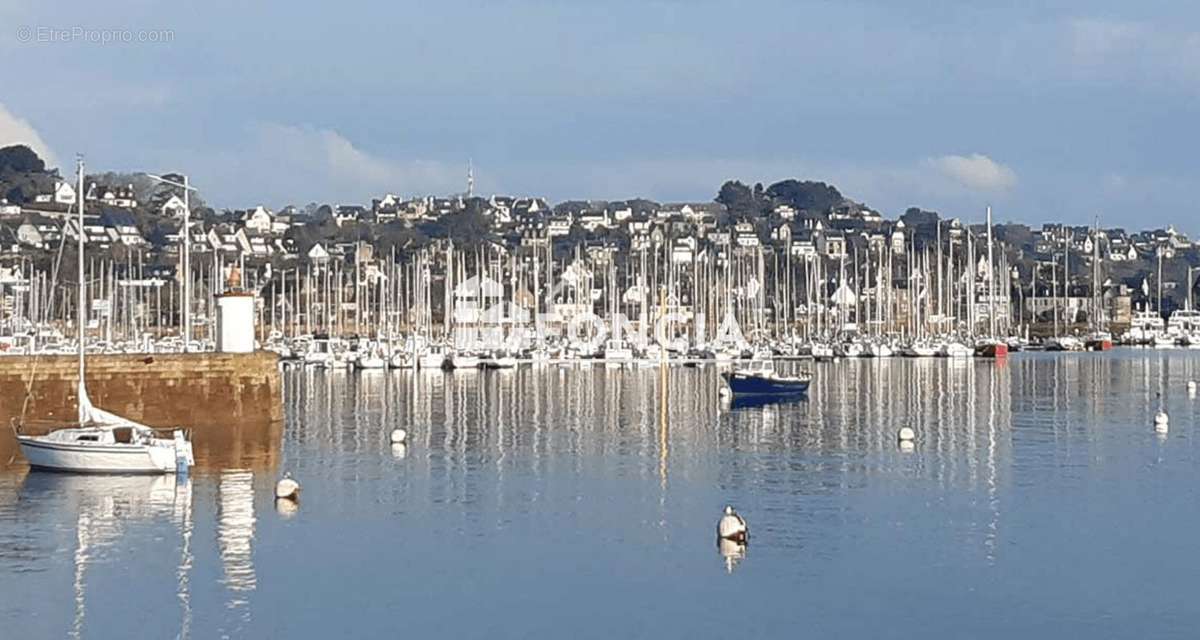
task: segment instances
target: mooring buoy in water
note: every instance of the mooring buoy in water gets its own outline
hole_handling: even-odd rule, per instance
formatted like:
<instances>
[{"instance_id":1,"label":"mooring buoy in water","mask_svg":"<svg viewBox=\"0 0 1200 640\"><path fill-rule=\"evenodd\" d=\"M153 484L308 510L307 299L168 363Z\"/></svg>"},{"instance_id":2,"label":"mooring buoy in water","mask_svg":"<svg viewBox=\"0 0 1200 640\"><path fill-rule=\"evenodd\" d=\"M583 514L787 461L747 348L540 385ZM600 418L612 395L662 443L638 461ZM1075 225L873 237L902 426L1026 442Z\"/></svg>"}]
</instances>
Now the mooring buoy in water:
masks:
<instances>
[{"instance_id":1,"label":"mooring buoy in water","mask_svg":"<svg viewBox=\"0 0 1200 640\"><path fill-rule=\"evenodd\" d=\"M278 499L285 499L294 500L298 498L301 488L299 483L291 478L290 475L284 475L286 476L278 481L275 488L275 497Z\"/></svg>"},{"instance_id":2,"label":"mooring buoy in water","mask_svg":"<svg viewBox=\"0 0 1200 640\"><path fill-rule=\"evenodd\" d=\"M899 429L897 436L899 442L911 442L915 440L915 430L910 427L906 426Z\"/></svg>"},{"instance_id":3,"label":"mooring buoy in water","mask_svg":"<svg viewBox=\"0 0 1200 640\"><path fill-rule=\"evenodd\" d=\"M394 444L402 444L406 442L407 438L407 432L403 429L394 429L390 435L390 442Z\"/></svg>"},{"instance_id":4,"label":"mooring buoy in water","mask_svg":"<svg viewBox=\"0 0 1200 640\"><path fill-rule=\"evenodd\" d=\"M1154 427L1156 432L1161 433L1166 433L1169 429L1169 415L1164 411L1158 411L1154 418Z\"/></svg>"},{"instance_id":5,"label":"mooring buoy in water","mask_svg":"<svg viewBox=\"0 0 1200 640\"><path fill-rule=\"evenodd\" d=\"M1187 383L1187 389L1190 395L1195 395L1197 391L1197 382L1193 380L1189 380Z\"/></svg>"},{"instance_id":6,"label":"mooring buoy in water","mask_svg":"<svg viewBox=\"0 0 1200 640\"><path fill-rule=\"evenodd\" d=\"M727 505L721 518L718 523L718 538L721 539L745 543L748 539L748 527L745 521L732 507Z\"/></svg>"}]
</instances>

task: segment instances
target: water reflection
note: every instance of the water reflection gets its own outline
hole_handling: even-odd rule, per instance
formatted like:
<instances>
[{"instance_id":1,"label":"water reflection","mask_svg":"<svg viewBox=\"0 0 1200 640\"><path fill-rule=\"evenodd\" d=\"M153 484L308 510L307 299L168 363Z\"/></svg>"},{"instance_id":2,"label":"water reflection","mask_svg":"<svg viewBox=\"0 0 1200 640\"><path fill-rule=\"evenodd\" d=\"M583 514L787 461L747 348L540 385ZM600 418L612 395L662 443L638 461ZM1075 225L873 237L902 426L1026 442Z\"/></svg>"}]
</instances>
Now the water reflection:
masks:
<instances>
[{"instance_id":1,"label":"water reflection","mask_svg":"<svg viewBox=\"0 0 1200 640\"><path fill-rule=\"evenodd\" d=\"M299 511L299 501L289 498L276 498L274 502L275 509L278 514L285 519L293 518Z\"/></svg>"},{"instance_id":2,"label":"water reflection","mask_svg":"<svg viewBox=\"0 0 1200 640\"><path fill-rule=\"evenodd\" d=\"M256 519L254 505L254 474L245 470L228 470L221 473L218 486L217 521L217 538L220 557L224 575L223 583L228 593L226 608L232 615L233 627L225 632L239 631L250 621L251 613L249 595L257 586L253 555L253 547Z\"/></svg>"},{"instance_id":3,"label":"water reflection","mask_svg":"<svg viewBox=\"0 0 1200 640\"><path fill-rule=\"evenodd\" d=\"M723 560L726 572L731 574L738 564L745 558L747 546L746 543L723 538L719 538L717 544L719 553Z\"/></svg>"},{"instance_id":4,"label":"water reflection","mask_svg":"<svg viewBox=\"0 0 1200 640\"><path fill-rule=\"evenodd\" d=\"M73 611L68 631L69 637L85 637L87 628L89 583L88 570L94 565L111 561L127 552L150 554L161 550L133 545L124 539L125 531L135 523L164 522L183 537L185 551L177 566L178 589L176 594L183 608L183 618L179 627L181 637L187 637L190 619L188 588L191 560L187 542L190 536L191 502L191 481L185 476L178 479L173 476L93 476L46 473L33 473L24 478L20 491L20 502L38 507L52 502L74 516L74 541L71 560L72 570Z\"/></svg>"},{"instance_id":5,"label":"water reflection","mask_svg":"<svg viewBox=\"0 0 1200 640\"><path fill-rule=\"evenodd\" d=\"M530 603L552 602L570 618L578 602L603 601L633 613L604 627L606 633L704 634L721 614L694 603L724 598L762 624L776 624L797 596L813 603L807 615L832 635L875 636L846 614L845 601L876 614L862 590L867 577L872 595L917 592L905 609L927 624L942 614L920 599L945 603L946 592L976 594L941 606L957 615L983 616L992 636L1017 630L979 605L1051 597L1105 578L1088 559L1124 549L1135 561L1118 582L1141 585L1143 565L1170 574L1173 557L1190 557L1188 508L1198 479L1192 426L1200 412L1184 383L1200 377L1200 356L1181 351L1052 356L1023 353L1003 363L935 360L847 361L818 366L806 400L722 407L719 379L712 368L623 370L545 367L496 373L288 371L285 382L286 429L231 430L227 443L213 444L191 485L152 485L164 479L86 480L78 489L58 476L0 473L0 573L51 597L36 602L0 580L0 623L34 611L65 620L60 636L97 630L98 579L126 567L149 580L169 556L178 616L144 636L377 636L403 608L410 632L444 635L527 634L532 620L544 636L570 632ZM711 515L726 503L735 503L755 525L755 551L749 562L741 545L718 543L719 568L713 557ZM275 503L276 514L259 519L255 499L271 500L270 486L284 469L308 488L301 515L293 502ZM1053 599L1079 620L1115 603L1103 592L1088 591L1089 607ZM1174 429L1158 441L1149 426L1161 392ZM321 602L330 619L294 609L286 619L269 614L284 602ZM1130 550L1117 522L1154 521L1136 536L1151 542ZM667 627L638 608L656 597L677 614ZM1154 607L1126 588L1111 590L1126 595L1120 605L1144 619ZM124 537L147 548L145 557L112 553ZM421 540L422 553L379 553L403 540ZM479 621L455 614L463 599L481 603ZM902 425L917 432L910 449L896 439ZM408 445L392 445L389 432L407 429ZM58 545L71 573L55 574ZM139 634L106 617L104 628ZM735 580L705 580L737 568ZM727 591L735 581L754 599ZM684 584L686 596L665 597ZM1185 602L1171 605L1200 615Z\"/></svg>"}]
</instances>

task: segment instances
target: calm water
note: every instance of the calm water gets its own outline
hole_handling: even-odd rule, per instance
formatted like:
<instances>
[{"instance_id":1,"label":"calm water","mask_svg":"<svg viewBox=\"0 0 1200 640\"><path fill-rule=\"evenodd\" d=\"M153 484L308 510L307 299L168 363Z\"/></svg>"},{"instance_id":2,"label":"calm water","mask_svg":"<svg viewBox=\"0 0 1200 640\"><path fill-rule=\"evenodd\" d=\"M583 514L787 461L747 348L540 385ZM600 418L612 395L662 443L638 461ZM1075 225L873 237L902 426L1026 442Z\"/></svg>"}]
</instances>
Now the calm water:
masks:
<instances>
[{"instance_id":1,"label":"calm water","mask_svg":"<svg viewBox=\"0 0 1200 640\"><path fill-rule=\"evenodd\" d=\"M510 637L859 637L1195 637L1200 608L1193 586L1199 569L1200 401L1189 398L1184 381L1200 378L1200 353L1179 350L1067 355L1016 354L1007 363L889 360L818 365L809 401L753 407L723 406L713 368L627 371L546 368L503 372L354 374L299 371L286 373L284 431L247 429L223 438L220 455L201 459L190 480L29 474L18 466L0 475L0 636L25 638ZM714 526L725 503L736 504L751 526L751 543L740 561L720 554ZM297 510L279 510L271 497L274 480L287 469L305 488ZM1171 416L1171 434L1157 437L1150 426L1161 391ZM907 424L919 432L914 452L898 451L894 433ZM389 446L387 433L398 425L411 432L407 449Z\"/></svg>"}]
</instances>

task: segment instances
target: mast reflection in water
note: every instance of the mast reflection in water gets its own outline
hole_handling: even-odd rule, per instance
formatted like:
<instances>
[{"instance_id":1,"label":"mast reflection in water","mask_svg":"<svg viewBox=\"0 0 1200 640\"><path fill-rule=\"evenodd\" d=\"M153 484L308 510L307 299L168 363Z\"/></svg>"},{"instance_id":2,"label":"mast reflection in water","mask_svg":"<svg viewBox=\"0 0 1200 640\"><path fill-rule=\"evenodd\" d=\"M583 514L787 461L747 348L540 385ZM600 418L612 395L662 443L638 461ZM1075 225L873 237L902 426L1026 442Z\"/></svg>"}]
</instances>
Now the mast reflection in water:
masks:
<instances>
[{"instance_id":1,"label":"mast reflection in water","mask_svg":"<svg viewBox=\"0 0 1200 640\"><path fill-rule=\"evenodd\" d=\"M895 634L895 611L923 635L995 638L1026 635L1032 629L1080 635L1187 637L1200 610L1191 593L1200 469L1194 429L1200 406L1187 397L1185 381L1200 378L1200 353L1125 350L1101 354L1015 355L1006 361L864 360L818 365L806 401L746 406L722 402L712 367L627 370L549 366L489 372L368 372L295 370L285 373L286 425L246 425L197 440L198 468L188 484L138 478L78 478L30 474L15 465L0 476L0 623L23 638L94 637L359 637L421 634L442 637L711 635L735 613L744 634L756 637L790 634L801 625L814 635L862 637ZM715 543L713 526L725 504L734 504L753 526L752 549ZM283 511L273 508L272 485L286 471L304 484L303 501ZM1173 422L1170 435L1157 439L1149 426L1160 393ZM901 451L895 435L905 425L917 433L911 452ZM395 427L408 431L407 448L393 448L388 436Z\"/></svg>"}]
</instances>

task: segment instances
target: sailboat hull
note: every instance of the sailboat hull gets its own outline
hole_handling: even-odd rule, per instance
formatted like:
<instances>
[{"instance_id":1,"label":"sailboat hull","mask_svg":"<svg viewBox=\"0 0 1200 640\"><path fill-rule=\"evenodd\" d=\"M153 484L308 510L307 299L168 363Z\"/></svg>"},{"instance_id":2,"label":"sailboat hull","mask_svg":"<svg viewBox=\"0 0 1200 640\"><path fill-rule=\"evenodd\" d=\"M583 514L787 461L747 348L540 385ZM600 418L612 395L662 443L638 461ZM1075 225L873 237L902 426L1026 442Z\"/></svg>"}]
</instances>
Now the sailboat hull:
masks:
<instances>
[{"instance_id":1,"label":"sailboat hull","mask_svg":"<svg viewBox=\"0 0 1200 640\"><path fill-rule=\"evenodd\" d=\"M797 395L806 393L809 386L809 380L780 379L740 372L722 373L723 378L729 387L734 396L778 396Z\"/></svg>"},{"instance_id":2,"label":"sailboat hull","mask_svg":"<svg viewBox=\"0 0 1200 640\"><path fill-rule=\"evenodd\" d=\"M975 350L976 356L986 358L998 358L1007 357L1009 350L1007 343L999 342L989 342L977 346Z\"/></svg>"},{"instance_id":3,"label":"sailboat hull","mask_svg":"<svg viewBox=\"0 0 1200 640\"><path fill-rule=\"evenodd\" d=\"M32 468L38 469L71 472L111 474L152 474L175 473L177 469L176 454L174 448L133 444L78 444L50 442L31 436L19 436L18 440L22 453Z\"/></svg>"},{"instance_id":4,"label":"sailboat hull","mask_svg":"<svg viewBox=\"0 0 1200 640\"><path fill-rule=\"evenodd\" d=\"M1112 349L1113 345L1111 339L1090 339L1085 344L1085 348L1090 351L1106 351Z\"/></svg>"}]
</instances>

